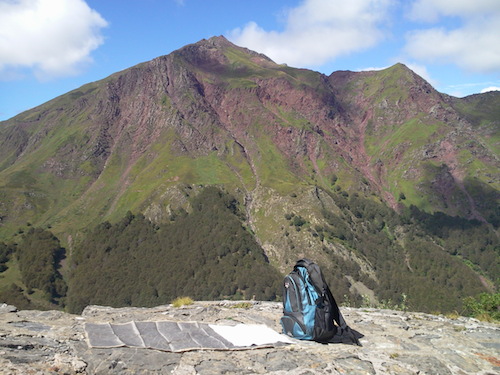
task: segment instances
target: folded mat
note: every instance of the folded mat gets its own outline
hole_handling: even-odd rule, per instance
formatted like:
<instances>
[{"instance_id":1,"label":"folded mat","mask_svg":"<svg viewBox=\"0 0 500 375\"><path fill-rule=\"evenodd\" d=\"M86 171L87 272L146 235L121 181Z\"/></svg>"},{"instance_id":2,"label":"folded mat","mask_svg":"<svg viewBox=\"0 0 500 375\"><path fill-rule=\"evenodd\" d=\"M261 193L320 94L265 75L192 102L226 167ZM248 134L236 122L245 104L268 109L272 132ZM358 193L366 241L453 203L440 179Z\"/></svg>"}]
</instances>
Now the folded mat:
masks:
<instances>
[{"instance_id":1,"label":"folded mat","mask_svg":"<svg viewBox=\"0 0 500 375\"><path fill-rule=\"evenodd\" d=\"M272 346L280 344L294 343L289 337L278 333L264 325L239 324L234 326L225 326L194 322L175 322L169 321L137 322L133 321L123 324L115 324L105 323L101 324L85 323L85 329L89 346L95 348L130 347L148 348L174 352L180 352L192 350L210 349L215 350L237 350Z\"/></svg>"}]
</instances>

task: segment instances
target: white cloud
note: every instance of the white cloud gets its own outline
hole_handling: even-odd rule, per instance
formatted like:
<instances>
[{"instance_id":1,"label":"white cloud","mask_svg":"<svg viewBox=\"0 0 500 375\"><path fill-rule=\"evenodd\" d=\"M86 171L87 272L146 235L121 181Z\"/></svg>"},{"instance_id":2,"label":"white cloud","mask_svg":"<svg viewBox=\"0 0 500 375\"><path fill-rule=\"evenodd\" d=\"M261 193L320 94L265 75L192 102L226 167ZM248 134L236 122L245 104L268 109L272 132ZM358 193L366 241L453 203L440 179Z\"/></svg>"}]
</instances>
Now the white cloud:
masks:
<instances>
[{"instance_id":1,"label":"white cloud","mask_svg":"<svg viewBox=\"0 0 500 375\"><path fill-rule=\"evenodd\" d=\"M254 22L250 22L242 29L235 29L228 36L234 43L265 54L278 63L286 63L293 66L319 66L327 61L339 56L362 50L373 46L383 38L382 25L392 0L304 0L299 6L288 11L284 31L266 31Z\"/></svg>"},{"instance_id":2,"label":"white cloud","mask_svg":"<svg viewBox=\"0 0 500 375\"><path fill-rule=\"evenodd\" d=\"M444 88L445 92L452 96L461 97L467 96L473 94L479 93L483 93L489 91L495 91L495 89L498 89L498 86L494 86L499 82L494 80L495 81L477 82L472 82L453 84L448 85Z\"/></svg>"},{"instance_id":3,"label":"white cloud","mask_svg":"<svg viewBox=\"0 0 500 375\"><path fill-rule=\"evenodd\" d=\"M480 91L480 93L484 93L492 91L500 91L500 87L495 86L491 86L486 88L485 88Z\"/></svg>"},{"instance_id":4,"label":"white cloud","mask_svg":"<svg viewBox=\"0 0 500 375\"><path fill-rule=\"evenodd\" d=\"M410 14L411 19L430 22L436 22L439 18L439 16L451 16L468 17L478 15L480 16L492 12L498 12L499 6L498 0L425 0L415 0L411 7Z\"/></svg>"},{"instance_id":5,"label":"white cloud","mask_svg":"<svg viewBox=\"0 0 500 375\"><path fill-rule=\"evenodd\" d=\"M0 0L0 77L7 72L11 76L13 70L32 69L37 78L42 80L51 78L76 74L85 65L92 61L90 53L104 42L100 30L108 24L97 12L93 10L82 0Z\"/></svg>"},{"instance_id":6,"label":"white cloud","mask_svg":"<svg viewBox=\"0 0 500 375\"><path fill-rule=\"evenodd\" d=\"M477 0L473 1L457 0L419 0L414 3L410 14L413 19L434 22L441 21L440 27L430 27L425 29L415 30L407 34L407 42L405 50L412 58L431 63L451 63L471 72L490 73L500 71L500 45L499 41L500 29L500 0ZM445 21L451 21L446 17L458 17L461 25L453 28Z\"/></svg>"}]
</instances>

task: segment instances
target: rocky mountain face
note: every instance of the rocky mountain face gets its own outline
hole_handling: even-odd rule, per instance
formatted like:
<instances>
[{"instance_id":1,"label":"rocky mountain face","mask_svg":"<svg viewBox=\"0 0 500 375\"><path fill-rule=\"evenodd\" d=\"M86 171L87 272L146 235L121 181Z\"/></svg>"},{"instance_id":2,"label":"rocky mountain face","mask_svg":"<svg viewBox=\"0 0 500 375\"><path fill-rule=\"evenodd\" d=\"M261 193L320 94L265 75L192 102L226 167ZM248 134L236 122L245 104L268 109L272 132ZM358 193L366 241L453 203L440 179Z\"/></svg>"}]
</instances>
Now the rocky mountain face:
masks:
<instances>
[{"instance_id":1,"label":"rocky mountain face","mask_svg":"<svg viewBox=\"0 0 500 375\"><path fill-rule=\"evenodd\" d=\"M350 122L359 124L361 144L359 148L368 166L363 171L370 181L381 189L387 189L393 194L383 195L387 202L392 202L394 207L395 189L397 185L406 196L409 192L405 185L410 181L415 184L413 194L420 195L418 206L485 221L493 216L483 211L484 205L476 199L476 195L485 193L489 198L498 199L497 193L492 193L496 188L491 189L495 184L494 169L498 167L498 120L490 117L497 110L485 109L494 101L498 100L498 95L462 99L452 98L437 92L423 79L398 63L389 70L378 72L334 72L329 78L341 98L344 108L349 108ZM482 123L466 115L469 110L476 114L481 113L491 120ZM491 167L473 171L470 167L473 158ZM473 178L479 180L480 191L475 191L471 187ZM477 103L464 112L466 102Z\"/></svg>"},{"instance_id":2,"label":"rocky mountain face","mask_svg":"<svg viewBox=\"0 0 500 375\"><path fill-rule=\"evenodd\" d=\"M91 83L3 123L0 129L0 157L2 177L2 226L9 228L29 220L67 229L61 222L84 212L87 220L79 218L77 226L83 227L97 217L115 217L129 209L154 212L160 221L162 213L156 209L168 189L180 184L222 184L237 188L245 195L252 214L252 201L265 201L261 196L266 189L281 194L315 185L325 189L332 189L332 177L346 191L368 190L396 209L400 193L406 196L406 205L413 204L433 212L438 210L455 215L487 221L494 220L490 199L498 199L498 120L492 113L498 107L499 95L492 93L480 101L489 103L490 109L474 100L451 98L437 92L425 81L401 64L376 72L335 72L328 77L315 72L278 65L262 55L233 45L221 36L182 48L170 54L117 73L101 81Z\"/></svg>"},{"instance_id":3,"label":"rocky mountain face","mask_svg":"<svg viewBox=\"0 0 500 375\"><path fill-rule=\"evenodd\" d=\"M281 303L251 301L245 304L227 301L211 302L207 301L177 308L167 305L150 308L112 308L89 305L80 316L54 311L18 311L14 306L0 305L0 374L56 374L143 374L170 373L179 375L210 374L363 374L489 375L499 372L498 344L499 326L467 318L452 319L440 316L389 310L343 308L342 312L350 326L362 333L361 347L343 344L325 344L296 340L291 344L264 348L232 351L197 350L178 353L142 348L121 347L115 348L90 348L85 339L84 324L89 323L113 323L174 321L181 322L202 322L221 325L248 324L262 324L280 333Z\"/></svg>"},{"instance_id":4,"label":"rocky mountain face","mask_svg":"<svg viewBox=\"0 0 500 375\"><path fill-rule=\"evenodd\" d=\"M0 240L10 241L18 229L29 225L51 229L70 253L88 229L106 220L116 222L128 212L141 213L154 222L168 222L178 209L190 210L189 197L207 185L215 185L235 195L246 213L246 225L264 250L271 263L284 273L298 258L306 255L324 264L333 264L332 255L356 267L360 273L344 281L361 294L372 294L367 278L378 284L377 273L381 268L359 247L359 239L336 233L345 226L357 234L370 224L353 225L362 215L392 242L401 245L407 237L397 226L391 228L375 212L366 217L369 204L376 204L403 213L411 207L428 214L440 212L451 217L473 219L495 231L499 224L499 121L500 95L496 92L461 99L444 96L401 63L379 72L334 72L330 76L276 64L265 56L234 45L221 36L183 47L174 52L114 74L98 82L90 83L0 124ZM408 248L400 254L388 249L389 256L397 256L408 273L417 270ZM465 273L476 272L477 288L492 291L491 282L471 266ZM364 199L364 211L347 204L347 199ZM333 236L324 235L327 225Z\"/></svg>"}]
</instances>

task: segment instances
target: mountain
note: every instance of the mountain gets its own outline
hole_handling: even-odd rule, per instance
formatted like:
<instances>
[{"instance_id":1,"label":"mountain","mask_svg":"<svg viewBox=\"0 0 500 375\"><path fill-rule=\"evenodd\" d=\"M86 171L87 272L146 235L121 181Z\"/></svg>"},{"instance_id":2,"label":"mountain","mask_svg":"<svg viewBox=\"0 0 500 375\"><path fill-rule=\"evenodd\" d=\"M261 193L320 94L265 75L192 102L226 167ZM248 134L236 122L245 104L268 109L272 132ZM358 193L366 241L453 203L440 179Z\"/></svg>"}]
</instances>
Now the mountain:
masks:
<instances>
[{"instance_id":1,"label":"mountain","mask_svg":"<svg viewBox=\"0 0 500 375\"><path fill-rule=\"evenodd\" d=\"M493 290L498 282L498 227L500 223L499 198L499 122L500 94L493 92L460 99L438 93L432 86L401 63L379 72L335 72L328 76L312 71L276 64L266 56L232 44L223 37L213 37L88 84L0 123L0 241L12 241L29 226L51 229L70 254L100 222L117 223L130 211L158 224L168 223L182 210L191 212L191 198L208 186L215 186L233 195L241 206L242 225L252 234L273 266L283 273L290 269L297 257L308 256L317 259L336 275L333 280L342 291L375 299L396 299L411 290L420 306L425 305L426 281L417 286L402 282L397 287L384 285L394 278L409 280L409 276L422 278L436 266L444 284L450 270L466 276L449 287L464 295ZM381 292L387 286L389 294Z\"/></svg>"},{"instance_id":2,"label":"mountain","mask_svg":"<svg viewBox=\"0 0 500 375\"><path fill-rule=\"evenodd\" d=\"M498 92L459 99L440 94L421 78L400 63L385 71L356 73L336 72L329 76L333 86L337 88L344 108L348 108L352 123L359 124L362 153L368 167L363 171L370 181L388 192L384 197L387 202L393 202L402 192L406 197L407 202L429 212L441 211L453 215L497 223L498 205L491 203L498 202L499 130L498 104L500 97Z\"/></svg>"}]
</instances>

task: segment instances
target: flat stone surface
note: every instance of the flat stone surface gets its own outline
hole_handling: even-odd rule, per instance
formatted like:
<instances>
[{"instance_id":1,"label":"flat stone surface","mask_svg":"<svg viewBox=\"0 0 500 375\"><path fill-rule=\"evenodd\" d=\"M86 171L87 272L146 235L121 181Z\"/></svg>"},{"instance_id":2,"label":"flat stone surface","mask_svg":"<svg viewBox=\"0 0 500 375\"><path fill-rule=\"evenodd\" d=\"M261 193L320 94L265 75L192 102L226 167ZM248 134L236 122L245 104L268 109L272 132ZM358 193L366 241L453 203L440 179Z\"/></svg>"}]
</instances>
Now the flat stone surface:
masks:
<instances>
[{"instance_id":1,"label":"flat stone surface","mask_svg":"<svg viewBox=\"0 0 500 375\"><path fill-rule=\"evenodd\" d=\"M295 340L294 344L269 348L235 351L198 350L181 353L176 353L140 348L123 348L93 349L88 346L84 331L84 323L126 323L132 321L192 321L229 325L241 323L252 324L264 324L281 333L279 319L282 313L281 303L251 301L251 308L238 308L238 302L222 301L210 301L177 308L168 305L151 308L115 308L96 306L88 306L81 315L72 315L57 311L18 311L14 306L0 305L0 374L230 374L281 374L285 375L326 374L392 374L487 375L500 374L500 325L485 323L469 318L452 319L427 314L387 310L342 308L342 313L351 327L364 335L361 347L342 344L324 344Z\"/></svg>"}]
</instances>

